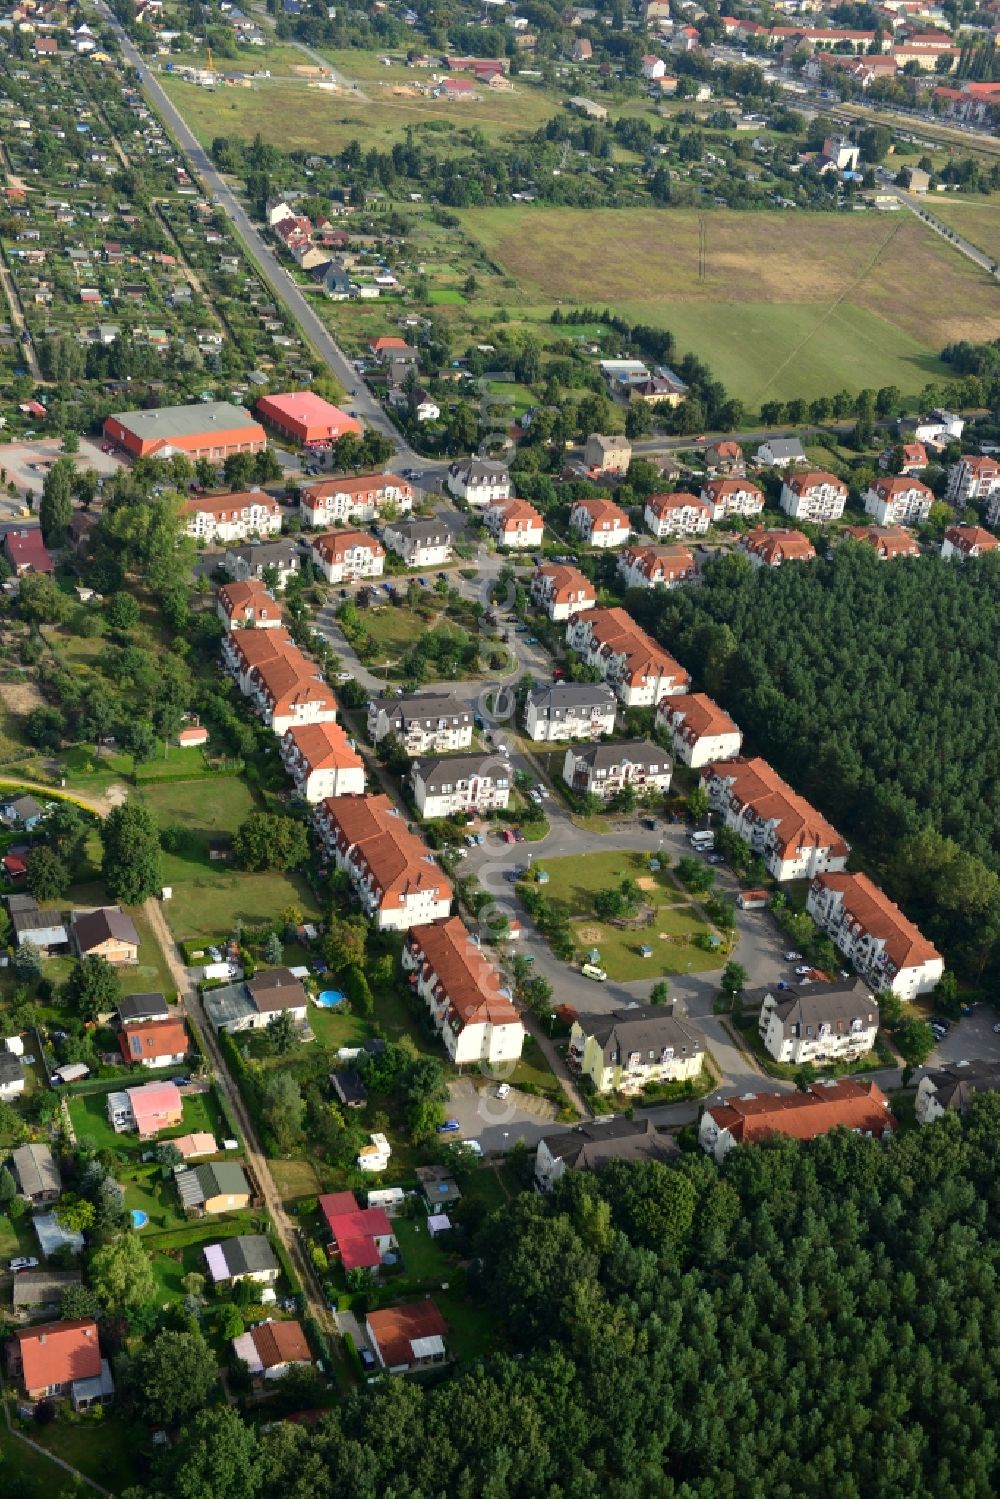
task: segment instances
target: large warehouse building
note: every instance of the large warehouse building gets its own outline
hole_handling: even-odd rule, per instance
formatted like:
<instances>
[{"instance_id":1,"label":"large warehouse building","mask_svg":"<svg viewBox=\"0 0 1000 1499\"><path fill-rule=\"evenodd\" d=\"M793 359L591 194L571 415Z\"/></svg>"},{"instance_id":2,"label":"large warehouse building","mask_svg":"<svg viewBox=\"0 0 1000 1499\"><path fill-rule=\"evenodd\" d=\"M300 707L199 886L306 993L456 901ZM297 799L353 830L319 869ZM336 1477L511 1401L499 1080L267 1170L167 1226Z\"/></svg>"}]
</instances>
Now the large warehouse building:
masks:
<instances>
[{"instance_id":1,"label":"large warehouse building","mask_svg":"<svg viewBox=\"0 0 1000 1499\"><path fill-rule=\"evenodd\" d=\"M284 436L306 446L323 446L337 441L346 434L361 435L361 425L356 419L309 390L262 397L257 403L256 410L261 419Z\"/></svg>"},{"instance_id":2,"label":"large warehouse building","mask_svg":"<svg viewBox=\"0 0 1000 1499\"><path fill-rule=\"evenodd\" d=\"M258 453L266 448L266 433L247 410L227 402L205 402L188 405L118 413L107 418L103 427L104 437L135 457L169 458L181 453L194 460L201 458L219 462L236 453Z\"/></svg>"}]
</instances>

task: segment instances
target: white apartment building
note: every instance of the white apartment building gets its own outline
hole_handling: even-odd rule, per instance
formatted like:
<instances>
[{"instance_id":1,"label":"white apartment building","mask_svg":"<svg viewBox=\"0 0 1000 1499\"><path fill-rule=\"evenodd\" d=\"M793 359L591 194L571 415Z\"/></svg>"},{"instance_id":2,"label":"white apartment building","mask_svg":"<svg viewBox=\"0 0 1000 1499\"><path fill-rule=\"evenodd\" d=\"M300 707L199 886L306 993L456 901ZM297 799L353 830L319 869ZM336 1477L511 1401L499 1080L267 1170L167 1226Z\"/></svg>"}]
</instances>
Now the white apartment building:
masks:
<instances>
[{"instance_id":1,"label":"white apartment building","mask_svg":"<svg viewBox=\"0 0 1000 1499\"><path fill-rule=\"evenodd\" d=\"M915 526L926 521L934 499L932 490L920 480L906 475L878 477L866 491L863 498L864 507L880 526L892 525Z\"/></svg>"},{"instance_id":2,"label":"white apartment building","mask_svg":"<svg viewBox=\"0 0 1000 1499\"><path fill-rule=\"evenodd\" d=\"M651 545L627 547L618 557L618 574L626 588L671 588L696 578L698 574L693 554L687 547L676 544L664 546Z\"/></svg>"},{"instance_id":3,"label":"white apartment building","mask_svg":"<svg viewBox=\"0 0 1000 1499\"><path fill-rule=\"evenodd\" d=\"M314 804L328 797L347 795L363 795L365 788L365 770L363 761L339 724L328 722L291 728L284 735L281 744L282 761L298 792L307 801Z\"/></svg>"},{"instance_id":4,"label":"white apartment building","mask_svg":"<svg viewBox=\"0 0 1000 1499\"><path fill-rule=\"evenodd\" d=\"M499 972L487 959L458 917L451 917L406 933L401 964L417 994L423 999L448 1056L456 1066L514 1064L520 1057L526 1033L520 1015Z\"/></svg>"},{"instance_id":5,"label":"white apartment building","mask_svg":"<svg viewBox=\"0 0 1000 1499\"><path fill-rule=\"evenodd\" d=\"M414 488L408 481L392 474L371 473L355 476L340 476L304 487L301 492L301 513L306 526L326 527L350 521L370 522L388 511L398 515L412 510L414 502Z\"/></svg>"},{"instance_id":6,"label":"white apartment building","mask_svg":"<svg viewBox=\"0 0 1000 1499\"><path fill-rule=\"evenodd\" d=\"M583 573L573 566L552 563L536 569L531 581L531 599L535 605L544 609L550 620L563 622L582 611L594 608L596 604L596 593L593 586Z\"/></svg>"},{"instance_id":7,"label":"white apartment building","mask_svg":"<svg viewBox=\"0 0 1000 1499\"><path fill-rule=\"evenodd\" d=\"M247 492L210 496L201 496L185 501L182 511L186 535L204 542L226 542L245 541L257 536L270 536L280 532L282 523L281 510L278 502L260 489Z\"/></svg>"},{"instance_id":8,"label":"white apartment building","mask_svg":"<svg viewBox=\"0 0 1000 1499\"><path fill-rule=\"evenodd\" d=\"M718 522L735 515L752 516L760 514L764 507L765 499L763 491L755 484L744 478L734 477L720 477L707 480L703 485L700 494L701 501L712 508L712 520Z\"/></svg>"},{"instance_id":9,"label":"white apartment building","mask_svg":"<svg viewBox=\"0 0 1000 1499\"><path fill-rule=\"evenodd\" d=\"M946 497L949 503L961 506L978 501L993 501L1000 493L1000 461L991 456L963 455L949 470Z\"/></svg>"},{"instance_id":10,"label":"white apartment building","mask_svg":"<svg viewBox=\"0 0 1000 1499\"><path fill-rule=\"evenodd\" d=\"M397 734L409 757L467 749L471 746L473 729L473 714L471 709L452 694L431 692L400 697L374 698L368 704L367 726L370 738L376 746L390 733Z\"/></svg>"},{"instance_id":11,"label":"white apartment building","mask_svg":"<svg viewBox=\"0 0 1000 1499\"><path fill-rule=\"evenodd\" d=\"M879 1006L867 983L857 980L769 988L764 994L758 1021L758 1031L766 1051L776 1062L795 1066L855 1061L872 1050L879 1027Z\"/></svg>"},{"instance_id":12,"label":"white apartment building","mask_svg":"<svg viewBox=\"0 0 1000 1499\"><path fill-rule=\"evenodd\" d=\"M652 495L646 502L644 513L645 524L653 535L660 541L673 536L702 534L708 531L713 519L714 507L694 494L684 492Z\"/></svg>"},{"instance_id":13,"label":"white apartment building","mask_svg":"<svg viewBox=\"0 0 1000 1499\"><path fill-rule=\"evenodd\" d=\"M566 749L562 773L563 780L572 791L581 795L594 795L608 802L627 787L640 796L668 791L671 782L672 764L669 756L663 748L648 740L632 740L609 743L597 743Z\"/></svg>"},{"instance_id":14,"label":"white apartment building","mask_svg":"<svg viewBox=\"0 0 1000 1499\"><path fill-rule=\"evenodd\" d=\"M567 630L567 642L585 661L587 665L596 668L626 706L653 706L666 696L686 691L690 680L687 672L620 608L593 611L570 620Z\"/></svg>"},{"instance_id":15,"label":"white apartment building","mask_svg":"<svg viewBox=\"0 0 1000 1499\"><path fill-rule=\"evenodd\" d=\"M319 838L339 869L347 873L365 914L379 929L405 931L449 916L453 893L449 882L420 838L412 833L384 793L368 796L344 796L328 798L317 805L315 824Z\"/></svg>"},{"instance_id":16,"label":"white apartment building","mask_svg":"<svg viewBox=\"0 0 1000 1499\"><path fill-rule=\"evenodd\" d=\"M771 876L779 881L808 878L825 871L843 871L850 849L834 827L779 777L765 761L755 758L712 763L704 766L701 781L713 810L722 816L726 827L736 833L764 862Z\"/></svg>"},{"instance_id":17,"label":"white apartment building","mask_svg":"<svg viewBox=\"0 0 1000 1499\"><path fill-rule=\"evenodd\" d=\"M511 497L511 483L508 468L504 462L474 457L450 467L446 482L447 488L452 495L465 500L471 508L486 509L498 500L504 500Z\"/></svg>"},{"instance_id":18,"label":"white apartment building","mask_svg":"<svg viewBox=\"0 0 1000 1499\"><path fill-rule=\"evenodd\" d=\"M459 813L481 814L494 810L504 810L509 804L512 779L512 773L506 759L496 754L474 754L445 756L414 762L411 772L411 782L418 814L424 820L443 818Z\"/></svg>"},{"instance_id":19,"label":"white apartment building","mask_svg":"<svg viewBox=\"0 0 1000 1499\"><path fill-rule=\"evenodd\" d=\"M656 726L670 735L673 753L681 762L693 768L698 768L714 762L728 760L739 755L742 745L742 732L732 718L702 692L665 697L657 709Z\"/></svg>"},{"instance_id":20,"label":"white apartment building","mask_svg":"<svg viewBox=\"0 0 1000 1499\"><path fill-rule=\"evenodd\" d=\"M904 1000L932 991L944 972L944 963L939 953L888 897L863 874L819 873L812 881L807 898L807 911L877 993L887 988Z\"/></svg>"},{"instance_id":21,"label":"white apartment building","mask_svg":"<svg viewBox=\"0 0 1000 1499\"><path fill-rule=\"evenodd\" d=\"M555 742L567 740L594 740L614 732L618 704L614 692L606 684L557 682L533 687L527 693L524 712L524 727L529 738L535 742Z\"/></svg>"},{"instance_id":22,"label":"white apartment building","mask_svg":"<svg viewBox=\"0 0 1000 1499\"><path fill-rule=\"evenodd\" d=\"M806 470L790 474L783 480L780 498L780 507L793 519L815 523L823 523L841 518L844 510L848 494L848 486L828 472L820 470Z\"/></svg>"},{"instance_id":23,"label":"white apartment building","mask_svg":"<svg viewBox=\"0 0 1000 1499\"><path fill-rule=\"evenodd\" d=\"M628 541L631 527L628 518L622 509L608 498L580 499L571 507L569 518L570 530L593 546L608 549L623 545Z\"/></svg>"},{"instance_id":24,"label":"white apartment building","mask_svg":"<svg viewBox=\"0 0 1000 1499\"><path fill-rule=\"evenodd\" d=\"M367 532L356 530L339 530L313 538L311 544L313 561L329 583L334 584L381 577L385 567L385 549L379 541Z\"/></svg>"},{"instance_id":25,"label":"white apartment building","mask_svg":"<svg viewBox=\"0 0 1000 1499\"><path fill-rule=\"evenodd\" d=\"M484 522L500 548L508 550L530 550L540 546L543 538L544 528L542 517L527 501L519 498L493 501L484 511Z\"/></svg>"},{"instance_id":26,"label":"white apartment building","mask_svg":"<svg viewBox=\"0 0 1000 1499\"><path fill-rule=\"evenodd\" d=\"M383 534L386 547L400 556L409 567L430 568L443 566L452 557L452 532L447 523L438 517L427 519L416 519L391 521L386 523Z\"/></svg>"}]
</instances>

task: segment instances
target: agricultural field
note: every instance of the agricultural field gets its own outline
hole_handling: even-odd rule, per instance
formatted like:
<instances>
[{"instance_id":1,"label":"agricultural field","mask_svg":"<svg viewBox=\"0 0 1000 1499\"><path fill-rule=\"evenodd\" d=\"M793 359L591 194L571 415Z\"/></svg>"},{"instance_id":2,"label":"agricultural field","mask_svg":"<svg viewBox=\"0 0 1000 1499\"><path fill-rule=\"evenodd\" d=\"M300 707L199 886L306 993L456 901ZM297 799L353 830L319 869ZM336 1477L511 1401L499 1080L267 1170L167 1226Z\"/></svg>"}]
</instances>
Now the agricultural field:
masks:
<instances>
[{"instance_id":1,"label":"agricultural field","mask_svg":"<svg viewBox=\"0 0 1000 1499\"><path fill-rule=\"evenodd\" d=\"M970 198L934 194L928 201L928 209L939 219L995 260L1000 262L1000 195L980 196Z\"/></svg>"},{"instance_id":2,"label":"agricultural field","mask_svg":"<svg viewBox=\"0 0 1000 1499\"><path fill-rule=\"evenodd\" d=\"M1000 335L1000 312L990 280L912 216L831 215L637 210L575 210L515 207L461 212L463 227L514 285L524 306L606 305L630 319L664 326L675 333L680 351L697 353L736 396L754 406L764 399L806 398L892 383L909 395L947 372L936 355L951 340Z\"/></svg>"},{"instance_id":3,"label":"agricultural field","mask_svg":"<svg viewBox=\"0 0 1000 1499\"><path fill-rule=\"evenodd\" d=\"M584 953L595 947L600 953L600 962L612 980L623 982L710 970L722 966L721 955L696 945L695 938L711 930L695 905L664 871L651 875L647 856L637 851L604 851L585 856L538 861L550 879L542 889L548 903L566 907L578 951ZM625 878L635 879L654 912L653 923L638 929L619 928L596 918L593 898L601 891L615 887ZM643 944L653 947L652 957L644 958L639 953Z\"/></svg>"}]
</instances>

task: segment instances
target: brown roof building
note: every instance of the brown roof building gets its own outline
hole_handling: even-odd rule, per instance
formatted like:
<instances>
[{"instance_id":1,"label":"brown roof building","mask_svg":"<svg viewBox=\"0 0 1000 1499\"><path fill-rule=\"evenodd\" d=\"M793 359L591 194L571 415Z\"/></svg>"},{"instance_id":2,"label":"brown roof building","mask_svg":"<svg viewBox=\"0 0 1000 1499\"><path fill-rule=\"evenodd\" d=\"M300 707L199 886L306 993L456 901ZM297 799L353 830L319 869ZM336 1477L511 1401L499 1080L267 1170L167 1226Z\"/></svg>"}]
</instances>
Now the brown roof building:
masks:
<instances>
[{"instance_id":1,"label":"brown roof building","mask_svg":"<svg viewBox=\"0 0 1000 1499\"><path fill-rule=\"evenodd\" d=\"M736 1145L760 1143L775 1134L807 1142L836 1128L843 1128L879 1139L892 1132L895 1122L887 1099L875 1082L859 1082L846 1078L835 1081L822 1081L812 1085L805 1091L753 1094L729 1098L705 1111L698 1131L701 1146L719 1161Z\"/></svg>"},{"instance_id":2,"label":"brown roof building","mask_svg":"<svg viewBox=\"0 0 1000 1499\"><path fill-rule=\"evenodd\" d=\"M778 566L787 561L811 561L816 559L816 552L812 544L804 534L798 530L782 528L768 529L758 527L745 534L740 543L756 566Z\"/></svg>"},{"instance_id":3,"label":"brown roof building","mask_svg":"<svg viewBox=\"0 0 1000 1499\"><path fill-rule=\"evenodd\" d=\"M402 961L411 983L424 1002L454 1064L515 1062L520 1057L525 1033L520 1014L500 974L475 943L459 917L446 918L408 932Z\"/></svg>"},{"instance_id":4,"label":"brown roof building","mask_svg":"<svg viewBox=\"0 0 1000 1499\"><path fill-rule=\"evenodd\" d=\"M341 796L324 799L317 808L316 823L319 834L338 867L348 873L365 911L380 929L404 930L449 916L453 889L421 839L411 832L386 795L365 796Z\"/></svg>"}]
</instances>

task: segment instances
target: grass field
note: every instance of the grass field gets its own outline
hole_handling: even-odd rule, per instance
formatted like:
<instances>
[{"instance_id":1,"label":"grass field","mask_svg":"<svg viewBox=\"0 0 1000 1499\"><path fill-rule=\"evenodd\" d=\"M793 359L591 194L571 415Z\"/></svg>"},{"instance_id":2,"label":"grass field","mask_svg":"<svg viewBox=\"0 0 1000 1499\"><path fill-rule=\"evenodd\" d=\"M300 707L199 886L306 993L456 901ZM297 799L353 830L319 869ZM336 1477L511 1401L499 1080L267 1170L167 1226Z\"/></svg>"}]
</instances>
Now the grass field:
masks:
<instances>
[{"instance_id":1,"label":"grass field","mask_svg":"<svg viewBox=\"0 0 1000 1499\"><path fill-rule=\"evenodd\" d=\"M995 260L1000 262L1000 195L985 197L979 195L971 199L937 194L928 197L927 208L937 217Z\"/></svg>"},{"instance_id":2,"label":"grass field","mask_svg":"<svg viewBox=\"0 0 1000 1499\"><path fill-rule=\"evenodd\" d=\"M85 1137L95 1142L99 1149L132 1155L150 1149L149 1141L141 1141L136 1133L117 1134L108 1121L106 1110L107 1094L96 1093L71 1097L68 1106L77 1138ZM183 1100L183 1123L175 1129L163 1131L157 1138L163 1140L188 1133L207 1132L219 1138L227 1133L217 1101L211 1092L186 1096ZM134 1080L123 1080L117 1087L136 1086L147 1080L138 1074Z\"/></svg>"},{"instance_id":3,"label":"grass field","mask_svg":"<svg viewBox=\"0 0 1000 1499\"><path fill-rule=\"evenodd\" d=\"M632 319L670 328L677 335L679 352L696 352L736 395L753 405L766 398L806 397L890 383L911 394L947 372L936 356L946 343L966 337L980 340L1000 335L996 287L987 276L909 214L892 216L629 210L572 210L513 207L462 212L463 227L516 284L526 309L555 303L612 307ZM699 248L701 223L707 226L707 253L702 264Z\"/></svg>"},{"instance_id":4,"label":"grass field","mask_svg":"<svg viewBox=\"0 0 1000 1499\"><path fill-rule=\"evenodd\" d=\"M242 820L259 806L250 789L240 778L217 777L207 781L173 782L142 788L142 797L150 806L161 829L178 828L185 836L183 852L163 855L163 880L174 892L164 911L177 938L210 941L231 930L237 915L249 924L275 919L284 908L296 905L308 918L318 914L304 880L277 872L250 874L238 871L227 861L209 859L212 844L226 845Z\"/></svg>"},{"instance_id":5,"label":"grass field","mask_svg":"<svg viewBox=\"0 0 1000 1499\"><path fill-rule=\"evenodd\" d=\"M640 852L618 850L539 862L550 877L544 893L551 902L564 904L569 915L578 952L583 953L597 947L601 963L611 979L621 982L715 969L722 965L722 956L696 946L693 939L708 928L690 902L678 903L676 888L668 875L649 876L647 857ZM627 877L637 880L655 911L653 924L640 929L622 929L596 919L592 905L597 892L614 887ZM652 946L653 954L646 959L639 954L642 945Z\"/></svg>"}]
</instances>

